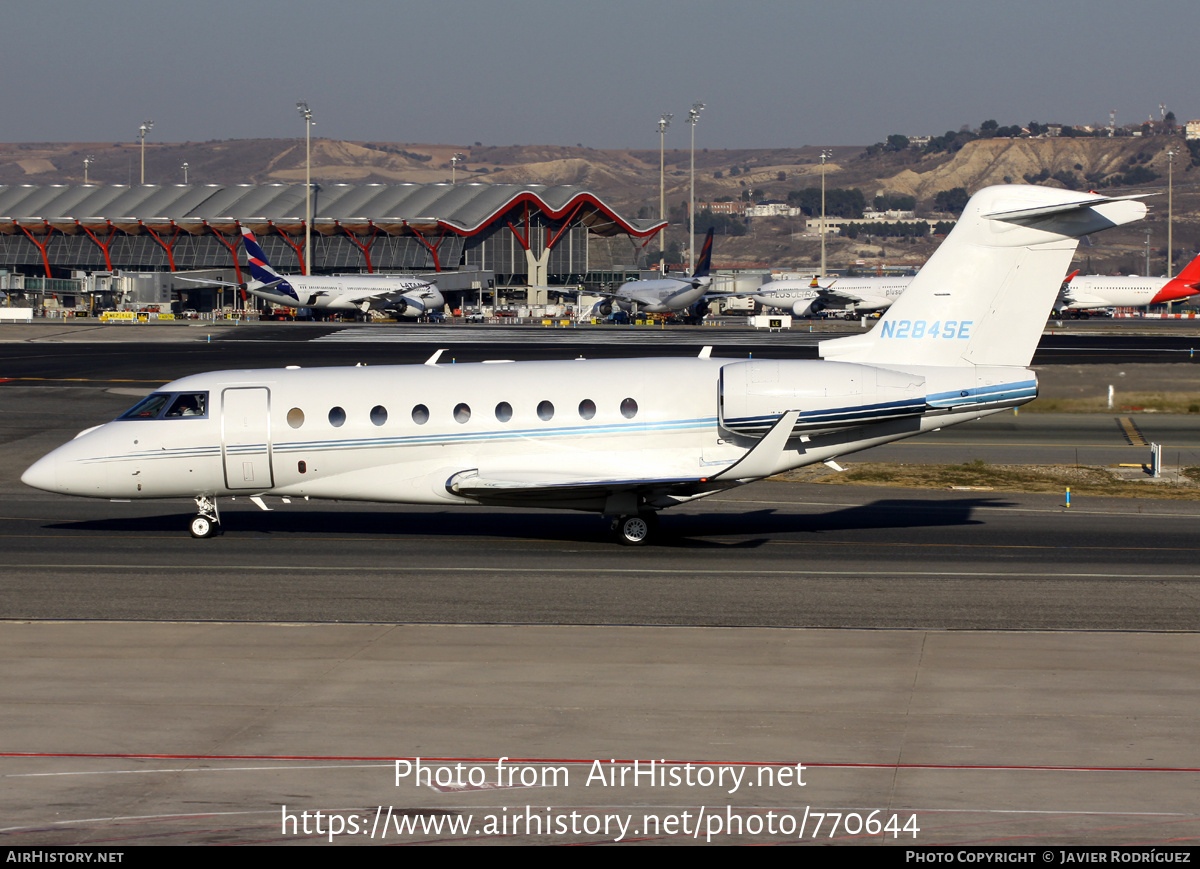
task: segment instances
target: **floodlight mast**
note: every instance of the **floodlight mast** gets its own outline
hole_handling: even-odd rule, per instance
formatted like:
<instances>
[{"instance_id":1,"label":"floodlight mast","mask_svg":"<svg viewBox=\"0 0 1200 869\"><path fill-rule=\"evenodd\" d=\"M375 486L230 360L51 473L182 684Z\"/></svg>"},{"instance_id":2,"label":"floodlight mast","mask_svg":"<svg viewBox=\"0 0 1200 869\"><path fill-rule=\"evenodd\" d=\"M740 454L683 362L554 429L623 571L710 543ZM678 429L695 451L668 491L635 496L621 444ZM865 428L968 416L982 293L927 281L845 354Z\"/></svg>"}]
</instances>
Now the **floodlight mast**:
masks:
<instances>
[{"instance_id":1,"label":"floodlight mast","mask_svg":"<svg viewBox=\"0 0 1200 869\"><path fill-rule=\"evenodd\" d=\"M827 160L833 156L831 150L822 150L820 154L821 172L821 222L820 226L821 242L821 254L820 275L822 278L826 276L826 210L825 187L825 165Z\"/></svg>"},{"instance_id":2,"label":"floodlight mast","mask_svg":"<svg viewBox=\"0 0 1200 869\"><path fill-rule=\"evenodd\" d=\"M452 170L452 187L456 182L456 167L460 162L465 162L467 158L465 154L459 153L455 153L450 159Z\"/></svg>"},{"instance_id":3,"label":"floodlight mast","mask_svg":"<svg viewBox=\"0 0 1200 869\"><path fill-rule=\"evenodd\" d=\"M84 181L85 185L89 183L88 178L88 174L89 166L96 161L95 155L87 155L84 159L83 163L84 167Z\"/></svg>"},{"instance_id":4,"label":"floodlight mast","mask_svg":"<svg viewBox=\"0 0 1200 869\"><path fill-rule=\"evenodd\" d=\"M698 122L701 111L705 108L705 104L701 102L695 102L689 111L687 122L691 127L690 193L689 212L689 274L694 273L695 199L695 174L694 161L695 127Z\"/></svg>"},{"instance_id":5,"label":"floodlight mast","mask_svg":"<svg viewBox=\"0 0 1200 869\"><path fill-rule=\"evenodd\" d=\"M658 130L660 134L660 222L665 221L665 131L670 125L673 118L673 113L662 113L658 122ZM660 232L660 256L659 271L661 276L665 269L665 245L666 226Z\"/></svg>"},{"instance_id":6,"label":"floodlight mast","mask_svg":"<svg viewBox=\"0 0 1200 869\"><path fill-rule=\"evenodd\" d=\"M1176 150L1172 147L1167 150L1168 162L1168 234L1167 257L1167 278L1174 277L1173 266L1173 166L1176 154ZM1170 310L1170 302L1167 309Z\"/></svg>"},{"instance_id":7,"label":"floodlight mast","mask_svg":"<svg viewBox=\"0 0 1200 869\"><path fill-rule=\"evenodd\" d=\"M188 177L189 163L185 162L181 165L184 175L184 184L186 185L188 182Z\"/></svg>"},{"instance_id":8,"label":"floodlight mast","mask_svg":"<svg viewBox=\"0 0 1200 869\"><path fill-rule=\"evenodd\" d=\"M298 101L296 106L306 125L306 173L305 190L306 210L305 233L305 252L303 272L306 276L311 274L311 228L312 218L311 195L311 128L313 124L313 114L306 101Z\"/></svg>"},{"instance_id":9,"label":"floodlight mast","mask_svg":"<svg viewBox=\"0 0 1200 869\"><path fill-rule=\"evenodd\" d=\"M144 159L146 134L153 128L154 124L153 120L145 120L139 127L141 162L140 184L145 185L145 163Z\"/></svg>"}]
</instances>

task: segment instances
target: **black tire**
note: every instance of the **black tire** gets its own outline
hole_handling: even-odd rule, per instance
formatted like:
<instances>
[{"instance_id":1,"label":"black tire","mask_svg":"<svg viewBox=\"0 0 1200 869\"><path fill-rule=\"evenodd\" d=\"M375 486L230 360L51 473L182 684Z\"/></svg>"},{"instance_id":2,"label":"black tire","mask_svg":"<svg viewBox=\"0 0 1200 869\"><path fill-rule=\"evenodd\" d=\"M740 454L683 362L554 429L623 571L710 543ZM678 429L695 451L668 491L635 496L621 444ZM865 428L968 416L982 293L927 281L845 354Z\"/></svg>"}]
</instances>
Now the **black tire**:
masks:
<instances>
[{"instance_id":1,"label":"black tire","mask_svg":"<svg viewBox=\"0 0 1200 869\"><path fill-rule=\"evenodd\" d=\"M217 534L219 526L217 522L210 517L198 514L191 519L189 526L190 533L193 538L202 539L210 538Z\"/></svg>"},{"instance_id":2,"label":"black tire","mask_svg":"<svg viewBox=\"0 0 1200 869\"><path fill-rule=\"evenodd\" d=\"M622 545L637 546L644 545L656 536L658 528L657 515L651 511L637 514L619 516L614 523L614 529L618 540Z\"/></svg>"}]
</instances>

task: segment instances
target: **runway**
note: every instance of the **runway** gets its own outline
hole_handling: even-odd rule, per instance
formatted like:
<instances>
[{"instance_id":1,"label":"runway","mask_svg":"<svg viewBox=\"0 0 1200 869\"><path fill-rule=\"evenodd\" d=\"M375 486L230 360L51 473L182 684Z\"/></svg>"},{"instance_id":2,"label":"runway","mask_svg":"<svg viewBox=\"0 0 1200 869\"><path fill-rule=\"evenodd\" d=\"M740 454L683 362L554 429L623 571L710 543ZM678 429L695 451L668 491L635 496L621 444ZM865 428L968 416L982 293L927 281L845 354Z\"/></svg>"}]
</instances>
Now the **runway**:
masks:
<instances>
[{"instance_id":1,"label":"runway","mask_svg":"<svg viewBox=\"0 0 1200 869\"><path fill-rule=\"evenodd\" d=\"M651 834L644 817L717 809L746 818L817 811L918 821L917 844L1168 844L1200 836L1195 800L1194 669L1200 614L1200 506L1194 502L1082 499L1066 510L1058 497L759 483L665 513L666 544L639 550L613 546L598 518L582 514L310 502L222 503L226 534L203 542L186 536L191 502L112 503L47 495L21 486L18 473L42 452L130 405L132 396L197 366L230 367L294 354L363 353L353 342L219 341L210 344L0 344L0 540L0 652L9 663L0 692L4 835L13 844L326 842L326 835L286 834L282 806L373 816L381 806L410 818L473 818L471 830L335 837L337 842L614 842L616 834L485 833L481 816L534 806L589 815L637 814L637 841L697 841L689 834ZM664 759L732 766L808 764L806 788L602 788L583 784L592 761ZM1088 443L1124 455L1130 450L1113 418L1064 419L993 417L995 428L911 448L945 456L991 444L1027 455ZM393 757L493 767L501 756L538 769L561 763L577 775L561 787L445 789L396 785ZM1191 451L1197 445L1188 418L1138 419L1143 429ZM819 842L912 845L914 838L824 829ZM724 834L724 843L812 843L808 835ZM376 352L424 358L430 346L383 345Z\"/></svg>"}]
</instances>

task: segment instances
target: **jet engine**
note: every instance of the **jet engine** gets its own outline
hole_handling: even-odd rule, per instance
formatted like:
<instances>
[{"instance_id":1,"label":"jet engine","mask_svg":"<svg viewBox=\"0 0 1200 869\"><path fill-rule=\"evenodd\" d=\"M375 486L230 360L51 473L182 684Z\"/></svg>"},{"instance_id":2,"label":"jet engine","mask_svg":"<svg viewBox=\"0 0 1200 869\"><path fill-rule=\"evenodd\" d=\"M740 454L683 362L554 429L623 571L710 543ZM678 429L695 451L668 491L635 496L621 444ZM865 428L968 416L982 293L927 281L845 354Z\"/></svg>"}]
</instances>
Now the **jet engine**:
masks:
<instances>
[{"instance_id":1,"label":"jet engine","mask_svg":"<svg viewBox=\"0 0 1200 869\"><path fill-rule=\"evenodd\" d=\"M613 310L613 304L611 299L604 299L595 303L586 318L605 318L612 314Z\"/></svg>"},{"instance_id":2,"label":"jet engine","mask_svg":"<svg viewBox=\"0 0 1200 869\"><path fill-rule=\"evenodd\" d=\"M795 302L792 309L793 316L802 317L811 316L821 312L827 307L821 299L817 298L815 299L802 299Z\"/></svg>"}]
</instances>

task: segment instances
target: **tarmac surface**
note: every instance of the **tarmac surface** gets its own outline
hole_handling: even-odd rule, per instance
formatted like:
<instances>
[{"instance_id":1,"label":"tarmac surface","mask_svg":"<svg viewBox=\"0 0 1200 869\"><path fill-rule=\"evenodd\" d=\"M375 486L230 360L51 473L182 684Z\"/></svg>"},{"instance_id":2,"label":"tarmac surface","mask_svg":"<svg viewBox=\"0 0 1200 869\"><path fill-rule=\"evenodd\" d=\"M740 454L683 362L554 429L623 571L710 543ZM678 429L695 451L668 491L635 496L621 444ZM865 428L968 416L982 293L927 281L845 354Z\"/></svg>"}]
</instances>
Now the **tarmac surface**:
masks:
<instances>
[{"instance_id":1,"label":"tarmac surface","mask_svg":"<svg viewBox=\"0 0 1200 869\"><path fill-rule=\"evenodd\" d=\"M901 844L1155 844L1194 842L1199 833L1195 655L1200 649L1200 503L1088 498L1066 510L1058 497L759 483L665 513L665 545L632 550L611 544L599 519L581 514L329 503L222 504L226 534L203 542L186 536L190 501L113 503L55 496L24 488L17 477L33 459L190 366L239 367L251 347L274 346L276 358L322 344L215 339L211 344L119 340L87 357L90 342L49 344L46 333L0 346L0 464L0 652L7 670L0 684L0 811L6 844L324 843L339 822L338 844L414 842L666 842ZM1131 454L1114 416L1019 414L937 432L915 460L957 461L986 448L1037 456L1081 448ZM1198 447L1190 417L1134 418L1141 430L1188 455ZM394 758L416 759L481 777L463 787L398 779ZM1188 383L1194 365L1137 363L1142 347L1113 362L1129 376ZM683 783L628 777L625 788L601 782L631 760L672 762ZM1090 380L1110 376L1100 365L1081 365ZM707 785L699 768L730 777ZM213 351L240 365L210 365ZM1043 382L1069 372L1051 363Z\"/></svg>"}]
</instances>

